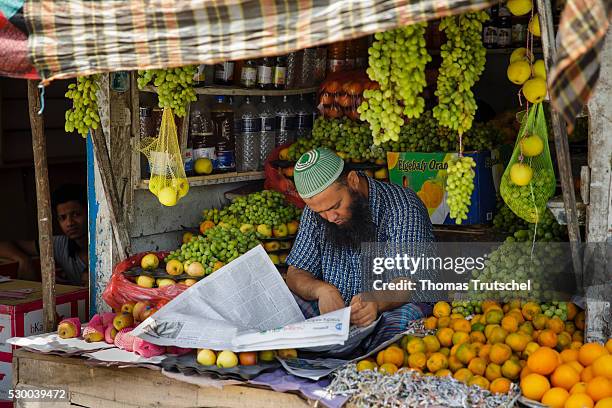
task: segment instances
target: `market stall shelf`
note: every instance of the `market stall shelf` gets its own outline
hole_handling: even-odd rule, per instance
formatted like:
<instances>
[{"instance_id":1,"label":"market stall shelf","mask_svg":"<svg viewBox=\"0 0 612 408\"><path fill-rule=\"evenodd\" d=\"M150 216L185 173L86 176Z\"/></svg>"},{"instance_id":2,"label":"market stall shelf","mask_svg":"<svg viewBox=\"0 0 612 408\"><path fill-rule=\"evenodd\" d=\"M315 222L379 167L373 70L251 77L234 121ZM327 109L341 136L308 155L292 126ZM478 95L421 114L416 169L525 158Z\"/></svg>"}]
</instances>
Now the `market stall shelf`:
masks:
<instances>
[{"instance_id":1,"label":"market stall shelf","mask_svg":"<svg viewBox=\"0 0 612 408\"><path fill-rule=\"evenodd\" d=\"M216 86L212 87L204 87L194 88L196 94L207 95L241 96L274 96L295 95L313 93L318 91L319 87L312 87L291 89L279 90L265 90L249 88L244 88L225 86ZM147 92L157 93L156 87L152 86L147 86L142 89L142 91Z\"/></svg>"},{"instance_id":2,"label":"market stall shelf","mask_svg":"<svg viewBox=\"0 0 612 408\"><path fill-rule=\"evenodd\" d=\"M265 180L265 173L262 171L253 171L243 173L233 172L203 176L196 176L187 178L191 187L196 186L202 186L249 181L258 180ZM149 189L149 179L144 179L135 187L138 189Z\"/></svg>"},{"instance_id":3,"label":"market stall shelf","mask_svg":"<svg viewBox=\"0 0 612 408\"><path fill-rule=\"evenodd\" d=\"M226 386L221 389L213 387L205 387L189 384L166 377L161 372L142 368L134 368L116 369L104 367L92 367L87 365L85 360L41 355L19 350L15 353L14 364L15 370L14 389L41 388L68 388L71 400L54 404L57 408L78 405L88 407L102 406L111 408L116 407L157 406L190 407L194 406L205 407L213 407L242 408L246 406L254 408L276 406L290 408L304 408L309 406L307 402L295 395L250 387L238 386Z\"/></svg>"}]
</instances>

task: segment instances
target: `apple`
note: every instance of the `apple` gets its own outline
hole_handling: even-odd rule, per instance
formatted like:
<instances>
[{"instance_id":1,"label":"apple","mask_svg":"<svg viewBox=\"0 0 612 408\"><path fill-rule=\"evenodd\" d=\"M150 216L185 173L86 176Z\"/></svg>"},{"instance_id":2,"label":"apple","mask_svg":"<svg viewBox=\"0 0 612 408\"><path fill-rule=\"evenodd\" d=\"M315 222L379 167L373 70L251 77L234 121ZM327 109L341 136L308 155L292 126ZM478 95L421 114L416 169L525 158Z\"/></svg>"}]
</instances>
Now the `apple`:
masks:
<instances>
[{"instance_id":1,"label":"apple","mask_svg":"<svg viewBox=\"0 0 612 408\"><path fill-rule=\"evenodd\" d=\"M279 151L279 160L288 160L289 149L287 146Z\"/></svg>"},{"instance_id":2,"label":"apple","mask_svg":"<svg viewBox=\"0 0 612 408\"><path fill-rule=\"evenodd\" d=\"M176 178L172 180L172 185L176 190L178 193L178 197L179 199L183 197L188 194L189 188L189 183L187 179L185 178Z\"/></svg>"},{"instance_id":3,"label":"apple","mask_svg":"<svg viewBox=\"0 0 612 408\"><path fill-rule=\"evenodd\" d=\"M255 227L251 224L242 224L239 229L244 234L246 234L255 230Z\"/></svg>"},{"instance_id":4,"label":"apple","mask_svg":"<svg viewBox=\"0 0 612 408\"><path fill-rule=\"evenodd\" d=\"M179 282L187 286L191 286L198 282L196 279L186 279Z\"/></svg>"},{"instance_id":5,"label":"apple","mask_svg":"<svg viewBox=\"0 0 612 408\"><path fill-rule=\"evenodd\" d=\"M276 241L269 241L263 243L264 249L268 252L273 252L279 250L281 245L280 242Z\"/></svg>"},{"instance_id":6,"label":"apple","mask_svg":"<svg viewBox=\"0 0 612 408\"><path fill-rule=\"evenodd\" d=\"M287 253L282 253L280 254L279 255L279 260L281 264L285 264L286 262L286 260L289 254Z\"/></svg>"},{"instance_id":7,"label":"apple","mask_svg":"<svg viewBox=\"0 0 612 408\"><path fill-rule=\"evenodd\" d=\"M78 318L72 318L68 319L65 319L60 322L58 326L58 334L60 338L65 339L79 337L81 333L81 327L80 322Z\"/></svg>"},{"instance_id":8,"label":"apple","mask_svg":"<svg viewBox=\"0 0 612 408\"><path fill-rule=\"evenodd\" d=\"M171 186L167 186L160 189L157 196L160 203L165 206L171 207L177 204L178 198L178 191Z\"/></svg>"},{"instance_id":9,"label":"apple","mask_svg":"<svg viewBox=\"0 0 612 408\"><path fill-rule=\"evenodd\" d=\"M168 274L176 276L177 275L181 275L183 272L183 263L177 260L174 259L169 261L166 265L166 271Z\"/></svg>"},{"instance_id":10,"label":"apple","mask_svg":"<svg viewBox=\"0 0 612 408\"><path fill-rule=\"evenodd\" d=\"M256 365L257 363L257 352L243 352L238 354L240 365L248 366L251 365Z\"/></svg>"},{"instance_id":11,"label":"apple","mask_svg":"<svg viewBox=\"0 0 612 408\"><path fill-rule=\"evenodd\" d=\"M299 221L295 220L293 220L288 223L287 224L288 235L295 235L297 232L299 228Z\"/></svg>"},{"instance_id":12,"label":"apple","mask_svg":"<svg viewBox=\"0 0 612 408\"><path fill-rule=\"evenodd\" d=\"M104 341L105 337L103 332L103 328L96 326L87 325L89 326L85 328L83 332L83 337L85 341L89 343L92 342L97 342Z\"/></svg>"},{"instance_id":13,"label":"apple","mask_svg":"<svg viewBox=\"0 0 612 408\"><path fill-rule=\"evenodd\" d=\"M165 278L160 278L156 280L156 283L159 288L160 288L173 285L176 283L173 279Z\"/></svg>"},{"instance_id":14,"label":"apple","mask_svg":"<svg viewBox=\"0 0 612 408\"><path fill-rule=\"evenodd\" d=\"M149 302L145 301L139 301L134 305L133 312L133 317L135 321L140 321L144 320L142 317L143 312L150 306Z\"/></svg>"},{"instance_id":15,"label":"apple","mask_svg":"<svg viewBox=\"0 0 612 408\"><path fill-rule=\"evenodd\" d=\"M159 258L154 254L151 253L144 256L141 261L141 267L146 270L156 269L159 265Z\"/></svg>"},{"instance_id":16,"label":"apple","mask_svg":"<svg viewBox=\"0 0 612 408\"><path fill-rule=\"evenodd\" d=\"M388 173L387 169L383 167L375 171L374 176L375 179L379 180L383 180L387 179L388 175Z\"/></svg>"},{"instance_id":17,"label":"apple","mask_svg":"<svg viewBox=\"0 0 612 408\"><path fill-rule=\"evenodd\" d=\"M265 350L259 352L259 360L263 362L270 362L275 360L276 352L273 350Z\"/></svg>"},{"instance_id":18,"label":"apple","mask_svg":"<svg viewBox=\"0 0 612 408\"><path fill-rule=\"evenodd\" d=\"M194 236L192 232L185 232L182 237L182 243L185 244L191 242L191 240L193 237Z\"/></svg>"},{"instance_id":19,"label":"apple","mask_svg":"<svg viewBox=\"0 0 612 408\"><path fill-rule=\"evenodd\" d=\"M106 343L110 344L114 344L114 340L117 333L117 331L114 326L110 325L106 327L104 335L105 337L104 339Z\"/></svg>"},{"instance_id":20,"label":"apple","mask_svg":"<svg viewBox=\"0 0 612 408\"><path fill-rule=\"evenodd\" d=\"M199 364L207 366L215 365L217 359L217 355L216 354L213 350L207 349L199 349L197 353L197 355L196 359Z\"/></svg>"},{"instance_id":21,"label":"apple","mask_svg":"<svg viewBox=\"0 0 612 408\"><path fill-rule=\"evenodd\" d=\"M142 321L146 320L149 317L156 313L159 310L155 307L147 307L147 308L141 315Z\"/></svg>"},{"instance_id":22,"label":"apple","mask_svg":"<svg viewBox=\"0 0 612 408\"><path fill-rule=\"evenodd\" d=\"M131 327L134 323L134 319L132 314L125 313L121 313L116 316L113 320L113 325L116 330L119 331L125 328Z\"/></svg>"},{"instance_id":23,"label":"apple","mask_svg":"<svg viewBox=\"0 0 612 408\"><path fill-rule=\"evenodd\" d=\"M202 222L199 227L200 233L203 234L209 229L215 227L215 223L211 221L207 220Z\"/></svg>"},{"instance_id":24,"label":"apple","mask_svg":"<svg viewBox=\"0 0 612 408\"><path fill-rule=\"evenodd\" d=\"M233 352L229 350L224 350L218 354L216 363L218 368L231 368L237 366L239 361L237 355Z\"/></svg>"},{"instance_id":25,"label":"apple","mask_svg":"<svg viewBox=\"0 0 612 408\"><path fill-rule=\"evenodd\" d=\"M298 357L297 350L295 349L282 349L278 350L278 356L283 359L294 359Z\"/></svg>"},{"instance_id":26,"label":"apple","mask_svg":"<svg viewBox=\"0 0 612 408\"><path fill-rule=\"evenodd\" d=\"M141 275L136 278L136 284L139 286L146 288L151 288L154 286L155 282L155 278L145 275Z\"/></svg>"},{"instance_id":27,"label":"apple","mask_svg":"<svg viewBox=\"0 0 612 408\"><path fill-rule=\"evenodd\" d=\"M192 262L188 267L186 271L187 274L193 277L201 277L205 275L205 270L202 264L198 262Z\"/></svg>"},{"instance_id":28,"label":"apple","mask_svg":"<svg viewBox=\"0 0 612 408\"><path fill-rule=\"evenodd\" d=\"M130 302L123 304L120 311L123 313L127 313L132 314L135 303L133 302Z\"/></svg>"},{"instance_id":29,"label":"apple","mask_svg":"<svg viewBox=\"0 0 612 408\"><path fill-rule=\"evenodd\" d=\"M273 228L273 233L274 237L281 238L286 237L288 233L288 229L286 224L281 224Z\"/></svg>"},{"instance_id":30,"label":"apple","mask_svg":"<svg viewBox=\"0 0 612 408\"><path fill-rule=\"evenodd\" d=\"M194 172L198 175L207 175L212 173L213 169L213 165L212 161L208 158L199 158L195 161L194 166Z\"/></svg>"},{"instance_id":31,"label":"apple","mask_svg":"<svg viewBox=\"0 0 612 408\"><path fill-rule=\"evenodd\" d=\"M268 254L269 257L273 264L276 265L280 264L280 260L278 255L276 254Z\"/></svg>"},{"instance_id":32,"label":"apple","mask_svg":"<svg viewBox=\"0 0 612 408\"><path fill-rule=\"evenodd\" d=\"M165 181L165 176L164 176L155 175L150 178L149 183L149 189L153 194L157 196L159 191L160 190L164 187Z\"/></svg>"},{"instance_id":33,"label":"apple","mask_svg":"<svg viewBox=\"0 0 612 408\"><path fill-rule=\"evenodd\" d=\"M265 237L272 237L272 229L269 225L265 224L259 224L256 229L257 233Z\"/></svg>"},{"instance_id":34,"label":"apple","mask_svg":"<svg viewBox=\"0 0 612 408\"><path fill-rule=\"evenodd\" d=\"M281 241L280 244L280 248L278 249L284 250L291 249L292 245L292 241Z\"/></svg>"},{"instance_id":35,"label":"apple","mask_svg":"<svg viewBox=\"0 0 612 408\"><path fill-rule=\"evenodd\" d=\"M218 270L224 266L225 264L224 262L220 261L216 261L213 266L213 272Z\"/></svg>"}]
</instances>

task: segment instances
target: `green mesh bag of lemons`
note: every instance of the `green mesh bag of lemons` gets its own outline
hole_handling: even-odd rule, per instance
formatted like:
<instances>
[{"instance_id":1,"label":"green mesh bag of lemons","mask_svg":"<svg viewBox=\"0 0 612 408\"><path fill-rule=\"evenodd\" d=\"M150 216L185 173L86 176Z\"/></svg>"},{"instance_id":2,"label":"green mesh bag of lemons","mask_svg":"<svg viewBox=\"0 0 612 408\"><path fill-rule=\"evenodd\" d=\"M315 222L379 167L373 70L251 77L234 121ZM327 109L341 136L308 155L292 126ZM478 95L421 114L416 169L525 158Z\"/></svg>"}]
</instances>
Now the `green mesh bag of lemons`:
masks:
<instances>
[{"instance_id":1,"label":"green mesh bag of lemons","mask_svg":"<svg viewBox=\"0 0 612 408\"><path fill-rule=\"evenodd\" d=\"M500 188L501 196L511 210L519 217L530 223L537 223L545 214L547 201L554 195L556 187L556 181L549 150L546 120L542 104L539 103L531 106L522 119L522 123L510 161L502 176Z\"/></svg>"},{"instance_id":2,"label":"green mesh bag of lemons","mask_svg":"<svg viewBox=\"0 0 612 408\"><path fill-rule=\"evenodd\" d=\"M146 138L141 141L140 151L147 157L149 163L151 175L149 182L149 189L158 199L162 205L170 207L176 205L179 200L188 194L189 188L189 183L186 177L178 140L177 131L171 107L164 107L159 136L155 138Z\"/></svg>"}]
</instances>

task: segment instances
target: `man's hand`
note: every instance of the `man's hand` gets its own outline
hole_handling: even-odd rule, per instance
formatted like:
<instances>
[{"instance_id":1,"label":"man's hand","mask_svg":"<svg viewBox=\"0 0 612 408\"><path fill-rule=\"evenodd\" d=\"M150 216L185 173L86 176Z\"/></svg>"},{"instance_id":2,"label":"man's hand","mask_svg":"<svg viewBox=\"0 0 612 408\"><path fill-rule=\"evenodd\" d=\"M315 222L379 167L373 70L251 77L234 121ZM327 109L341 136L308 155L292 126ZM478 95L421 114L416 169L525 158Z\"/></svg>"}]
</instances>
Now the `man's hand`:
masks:
<instances>
[{"instance_id":1,"label":"man's hand","mask_svg":"<svg viewBox=\"0 0 612 408\"><path fill-rule=\"evenodd\" d=\"M320 314L323 314L335 311L341 309L345 307L344 301L340 293L336 287L330 284L326 284L320 287L317 291L318 304L319 308Z\"/></svg>"},{"instance_id":2,"label":"man's hand","mask_svg":"<svg viewBox=\"0 0 612 408\"><path fill-rule=\"evenodd\" d=\"M378 316L378 304L375 302L363 302L359 294L352 298L350 305L351 307L351 318L350 316L351 323L356 325L360 327L363 327L368 325L375 321Z\"/></svg>"}]
</instances>

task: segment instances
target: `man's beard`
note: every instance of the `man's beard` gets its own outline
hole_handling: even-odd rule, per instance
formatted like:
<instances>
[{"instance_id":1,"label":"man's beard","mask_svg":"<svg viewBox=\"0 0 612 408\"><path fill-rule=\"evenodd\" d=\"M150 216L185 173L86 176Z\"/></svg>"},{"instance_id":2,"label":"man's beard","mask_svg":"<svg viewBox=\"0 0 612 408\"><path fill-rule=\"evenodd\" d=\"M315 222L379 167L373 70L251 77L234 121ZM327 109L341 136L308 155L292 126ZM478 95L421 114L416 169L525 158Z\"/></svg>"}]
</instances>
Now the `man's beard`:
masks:
<instances>
[{"instance_id":1,"label":"man's beard","mask_svg":"<svg viewBox=\"0 0 612 408\"><path fill-rule=\"evenodd\" d=\"M369 206L369 200L357 191L353 191L353 201L350 206L350 219L339 225L321 218L325 227L325 237L336 247L344 248L346 247L355 249L365 242L371 242L375 241L375 225L372 219L371 212Z\"/></svg>"}]
</instances>

